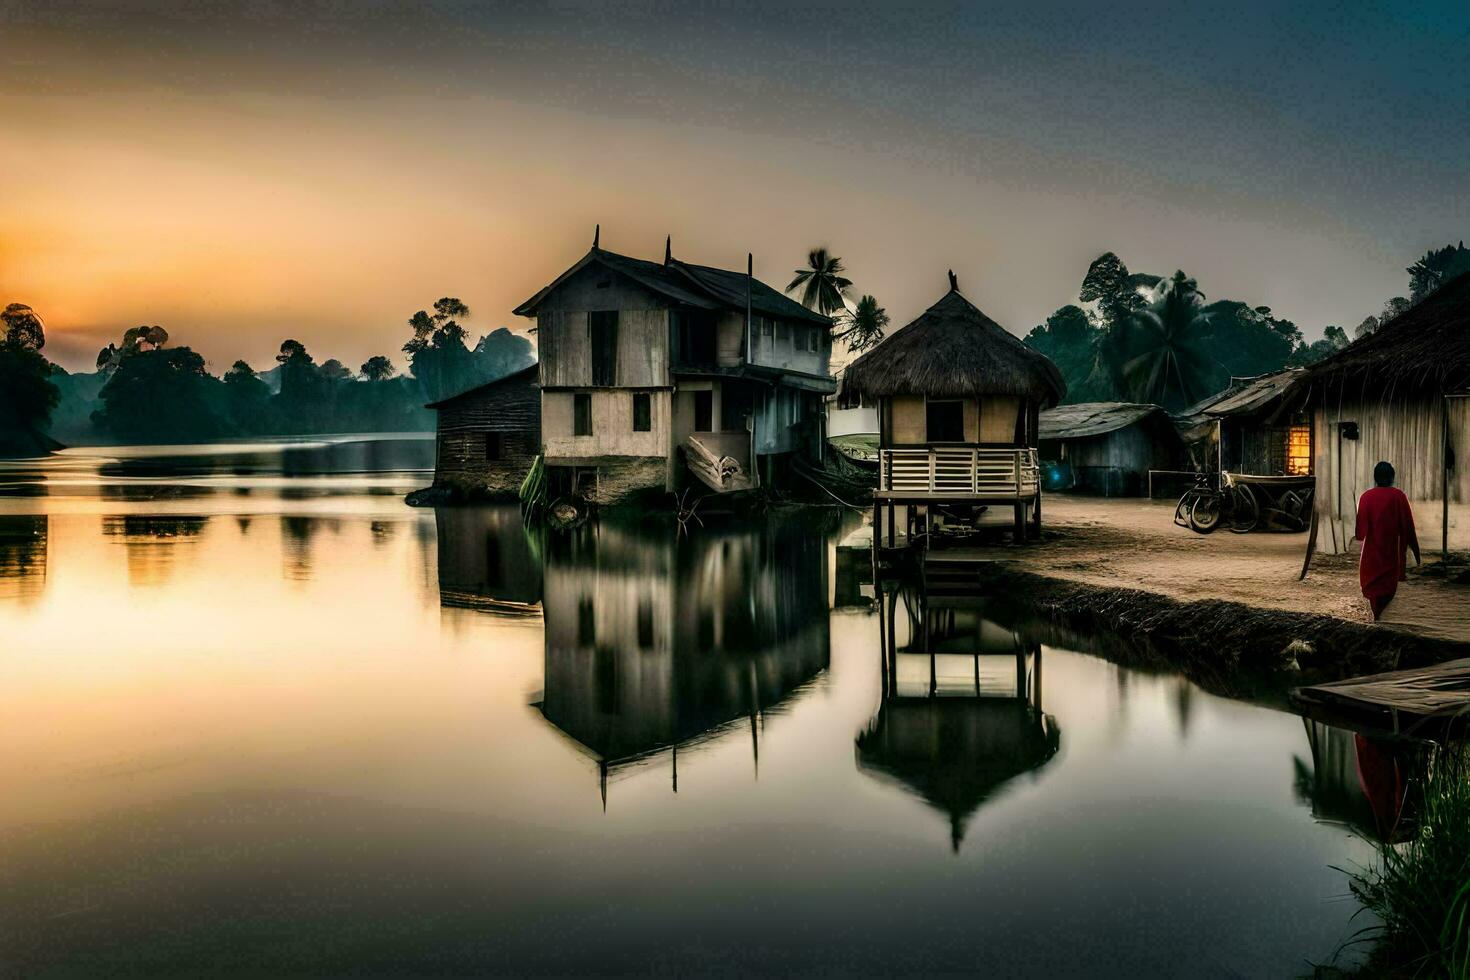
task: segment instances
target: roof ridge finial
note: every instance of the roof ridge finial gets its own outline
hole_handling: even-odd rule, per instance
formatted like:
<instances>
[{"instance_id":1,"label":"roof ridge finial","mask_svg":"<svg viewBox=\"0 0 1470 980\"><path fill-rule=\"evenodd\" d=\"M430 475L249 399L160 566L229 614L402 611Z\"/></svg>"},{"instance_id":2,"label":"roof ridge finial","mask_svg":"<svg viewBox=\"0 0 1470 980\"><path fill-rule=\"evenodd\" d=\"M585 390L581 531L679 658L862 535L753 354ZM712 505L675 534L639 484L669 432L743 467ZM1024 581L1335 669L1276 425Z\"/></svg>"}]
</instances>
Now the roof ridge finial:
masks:
<instances>
[{"instance_id":1,"label":"roof ridge finial","mask_svg":"<svg viewBox=\"0 0 1470 980\"><path fill-rule=\"evenodd\" d=\"M595 225L594 238L592 245L592 249L598 249L600 246L600 223Z\"/></svg>"},{"instance_id":2,"label":"roof ridge finial","mask_svg":"<svg viewBox=\"0 0 1470 980\"><path fill-rule=\"evenodd\" d=\"M668 265L672 263L671 244L671 234L666 235L666 243L664 259L664 265Z\"/></svg>"},{"instance_id":3,"label":"roof ridge finial","mask_svg":"<svg viewBox=\"0 0 1470 980\"><path fill-rule=\"evenodd\" d=\"M948 272L949 287L951 291L958 292L958 288L957 277L954 271L951 268Z\"/></svg>"}]
</instances>

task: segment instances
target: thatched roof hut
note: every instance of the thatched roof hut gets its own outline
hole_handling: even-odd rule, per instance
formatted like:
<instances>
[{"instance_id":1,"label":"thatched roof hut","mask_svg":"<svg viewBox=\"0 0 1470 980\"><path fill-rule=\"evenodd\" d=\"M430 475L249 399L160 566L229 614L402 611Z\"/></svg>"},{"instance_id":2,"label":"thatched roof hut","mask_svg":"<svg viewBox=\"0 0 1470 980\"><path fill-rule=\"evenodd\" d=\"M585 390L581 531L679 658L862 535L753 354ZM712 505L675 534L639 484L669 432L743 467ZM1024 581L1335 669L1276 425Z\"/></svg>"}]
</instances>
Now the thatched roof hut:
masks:
<instances>
[{"instance_id":1,"label":"thatched roof hut","mask_svg":"<svg viewBox=\"0 0 1470 980\"><path fill-rule=\"evenodd\" d=\"M845 406L896 395L926 395L930 397L961 398L1007 395L1025 398L1044 408L1059 403L1067 391L1064 379L1048 357L1030 348L968 301L953 284L949 292L928 310L849 365L844 376L842 392Z\"/></svg>"}]
</instances>

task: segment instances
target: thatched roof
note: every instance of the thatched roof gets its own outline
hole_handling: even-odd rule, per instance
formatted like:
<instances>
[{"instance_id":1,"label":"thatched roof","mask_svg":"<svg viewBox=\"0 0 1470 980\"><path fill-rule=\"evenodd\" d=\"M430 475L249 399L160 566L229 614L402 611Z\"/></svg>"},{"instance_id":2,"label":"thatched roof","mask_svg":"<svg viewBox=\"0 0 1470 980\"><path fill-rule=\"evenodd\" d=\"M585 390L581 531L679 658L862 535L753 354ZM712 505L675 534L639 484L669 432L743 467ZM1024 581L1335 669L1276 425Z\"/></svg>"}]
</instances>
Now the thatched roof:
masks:
<instances>
[{"instance_id":1,"label":"thatched roof","mask_svg":"<svg viewBox=\"0 0 1470 980\"><path fill-rule=\"evenodd\" d=\"M943 397L977 397L1007 394L1031 398L1045 407L1056 404L1065 396L1066 385L1056 366L1044 355L1032 349L981 312L954 288L914 321L894 333L848 366L843 379L843 403L856 404L859 398L871 400L898 394L921 394Z\"/></svg>"},{"instance_id":2,"label":"thatched roof","mask_svg":"<svg viewBox=\"0 0 1470 980\"><path fill-rule=\"evenodd\" d=\"M1160 405L1112 402L1092 402L1056 406L1040 413L1038 437L1043 440L1088 438L1107 434L1155 417L1172 428L1167 415Z\"/></svg>"},{"instance_id":3,"label":"thatched roof","mask_svg":"<svg viewBox=\"0 0 1470 980\"><path fill-rule=\"evenodd\" d=\"M1317 387L1350 384L1376 389L1392 386L1401 391L1450 392L1470 386L1470 272L1449 281L1412 308L1380 327L1377 331L1308 369L1303 380Z\"/></svg>"}]
</instances>

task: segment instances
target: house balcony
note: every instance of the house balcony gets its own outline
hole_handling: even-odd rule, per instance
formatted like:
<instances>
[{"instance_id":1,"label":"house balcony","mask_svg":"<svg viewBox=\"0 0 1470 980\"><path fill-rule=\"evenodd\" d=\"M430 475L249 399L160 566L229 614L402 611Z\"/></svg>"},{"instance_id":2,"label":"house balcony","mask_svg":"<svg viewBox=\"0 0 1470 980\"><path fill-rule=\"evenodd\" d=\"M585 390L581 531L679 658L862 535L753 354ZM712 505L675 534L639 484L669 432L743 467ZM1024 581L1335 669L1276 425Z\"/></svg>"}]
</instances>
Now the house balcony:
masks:
<instances>
[{"instance_id":1,"label":"house balcony","mask_svg":"<svg viewBox=\"0 0 1470 980\"><path fill-rule=\"evenodd\" d=\"M954 445L946 446L881 449L878 497L889 500L975 502L1025 501L1037 496L1040 484L1040 474L1036 449Z\"/></svg>"}]
</instances>

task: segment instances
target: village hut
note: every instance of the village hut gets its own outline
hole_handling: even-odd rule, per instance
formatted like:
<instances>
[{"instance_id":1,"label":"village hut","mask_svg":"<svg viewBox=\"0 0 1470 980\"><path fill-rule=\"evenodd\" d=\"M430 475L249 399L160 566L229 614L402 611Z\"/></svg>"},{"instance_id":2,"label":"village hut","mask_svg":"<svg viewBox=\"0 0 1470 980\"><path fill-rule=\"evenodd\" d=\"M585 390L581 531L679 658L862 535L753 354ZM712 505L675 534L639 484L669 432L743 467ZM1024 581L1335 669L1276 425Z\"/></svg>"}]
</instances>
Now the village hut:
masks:
<instances>
[{"instance_id":1,"label":"village hut","mask_svg":"<svg viewBox=\"0 0 1470 980\"><path fill-rule=\"evenodd\" d=\"M1305 371L1293 368L1261 376L1232 379L1227 387L1176 416L1176 422L1198 468L1240 475L1269 476L1309 476L1313 473L1312 428L1309 416L1300 408L1283 411L1285 400Z\"/></svg>"},{"instance_id":2,"label":"village hut","mask_svg":"<svg viewBox=\"0 0 1470 980\"><path fill-rule=\"evenodd\" d=\"M1038 437L1046 489L1072 489L1105 496L1133 496L1147 493L1150 471L1175 471L1186 462L1188 454L1180 434L1165 411L1158 405L1110 402L1097 402L1055 406L1040 413Z\"/></svg>"},{"instance_id":3,"label":"village hut","mask_svg":"<svg viewBox=\"0 0 1470 980\"><path fill-rule=\"evenodd\" d=\"M426 406L437 413L437 437L434 488L452 499L514 499L526 474L540 450L541 418L541 396L538 384L538 366L532 366Z\"/></svg>"},{"instance_id":4,"label":"village hut","mask_svg":"<svg viewBox=\"0 0 1470 980\"><path fill-rule=\"evenodd\" d=\"M1025 540L1027 519L1040 526L1041 492L1037 456L1038 414L1065 397L1065 382L1054 364L993 321L961 294L952 272L949 291L923 314L853 362L845 371L842 389L843 405L877 404L879 415L879 485L875 495L875 544L884 532L892 546L902 527L972 526L987 507L997 505L1013 510L1016 539Z\"/></svg>"},{"instance_id":5,"label":"village hut","mask_svg":"<svg viewBox=\"0 0 1470 980\"><path fill-rule=\"evenodd\" d=\"M1397 485L1410 499L1421 544L1444 552L1470 549L1470 468L1458 461L1470 447L1470 273L1448 282L1411 309L1307 371L1296 391L1295 409L1310 413L1314 436L1317 514L1327 522L1317 541L1318 548L1331 552L1347 551L1353 534L1358 494L1373 485L1372 470L1379 460L1394 465Z\"/></svg>"}]
</instances>

